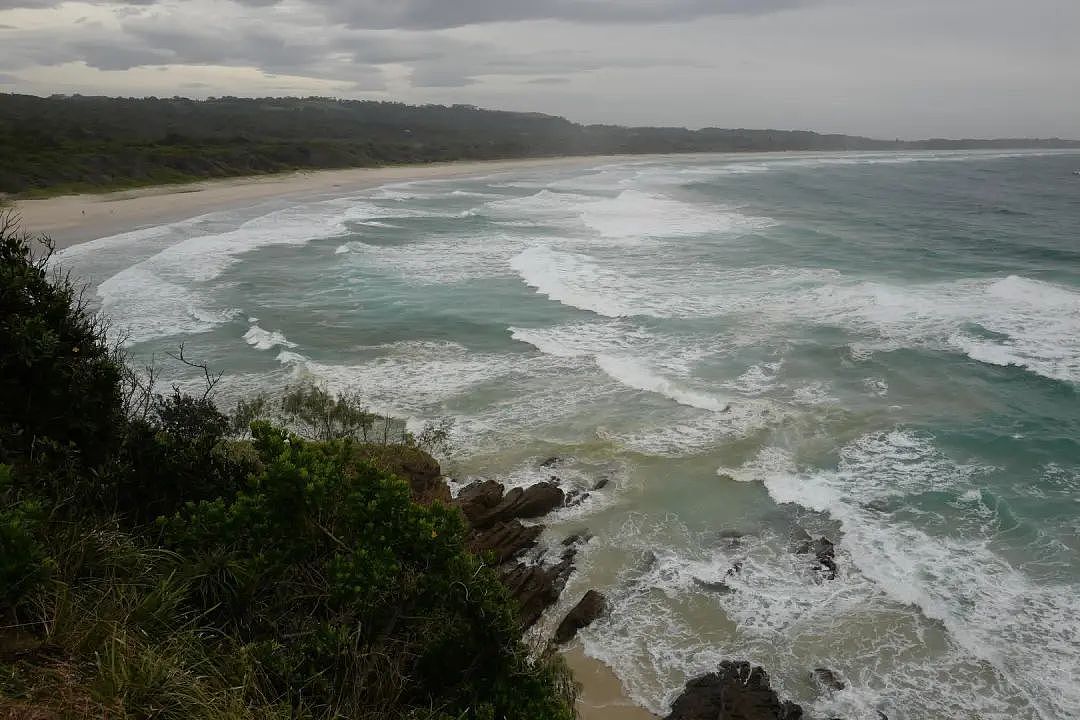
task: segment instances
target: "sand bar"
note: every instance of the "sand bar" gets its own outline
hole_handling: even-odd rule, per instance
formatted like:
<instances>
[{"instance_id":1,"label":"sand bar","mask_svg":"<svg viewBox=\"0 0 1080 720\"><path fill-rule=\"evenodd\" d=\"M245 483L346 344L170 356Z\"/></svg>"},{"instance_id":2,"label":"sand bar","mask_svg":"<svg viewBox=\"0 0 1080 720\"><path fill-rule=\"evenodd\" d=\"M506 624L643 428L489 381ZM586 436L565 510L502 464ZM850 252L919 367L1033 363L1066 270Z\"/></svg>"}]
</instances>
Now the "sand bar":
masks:
<instances>
[{"instance_id":1,"label":"sand bar","mask_svg":"<svg viewBox=\"0 0 1080 720\"><path fill-rule=\"evenodd\" d=\"M441 163L437 164L313 171L210 180L187 184L157 186L106 193L68 195L42 199L15 201L15 207L25 228L31 232L50 235L59 248L119 233L182 220L210 212L253 205L266 200L285 197L307 198L361 190L390 183L453 178L529 168L591 166L615 159L610 157L575 157Z\"/></svg>"}]
</instances>

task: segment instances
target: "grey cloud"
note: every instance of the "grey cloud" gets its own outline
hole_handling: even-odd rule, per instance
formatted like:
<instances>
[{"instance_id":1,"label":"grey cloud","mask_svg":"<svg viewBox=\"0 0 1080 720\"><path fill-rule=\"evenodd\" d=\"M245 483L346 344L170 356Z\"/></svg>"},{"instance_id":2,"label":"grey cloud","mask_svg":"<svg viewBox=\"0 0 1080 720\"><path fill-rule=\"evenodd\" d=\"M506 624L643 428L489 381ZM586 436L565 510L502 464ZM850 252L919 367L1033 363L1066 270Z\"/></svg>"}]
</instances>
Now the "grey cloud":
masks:
<instances>
[{"instance_id":1,"label":"grey cloud","mask_svg":"<svg viewBox=\"0 0 1080 720\"><path fill-rule=\"evenodd\" d=\"M538 77L524 81L528 84L541 85L555 85L566 84L570 82L569 78L561 77Z\"/></svg>"},{"instance_id":2,"label":"grey cloud","mask_svg":"<svg viewBox=\"0 0 1080 720\"><path fill-rule=\"evenodd\" d=\"M315 0L316 4L326 6L329 16L355 27L370 28L446 29L481 23L539 20L560 20L583 23L633 23L678 22L725 14L763 14L801 5L802 0L602 0L417 0Z\"/></svg>"},{"instance_id":3,"label":"grey cloud","mask_svg":"<svg viewBox=\"0 0 1080 720\"><path fill-rule=\"evenodd\" d=\"M13 75L2 73L0 73L0 85L11 85L20 82L19 78Z\"/></svg>"},{"instance_id":4,"label":"grey cloud","mask_svg":"<svg viewBox=\"0 0 1080 720\"><path fill-rule=\"evenodd\" d=\"M355 28L384 29L417 29L424 30L454 28L472 24L537 20L559 20L584 23L637 23L690 21L699 18L727 14L759 15L802 5L805 0L446 0L309 0L309 4L323 7L329 17ZM64 0L0 0L0 9L56 7ZM137 0L131 3L120 0L97 0L97 5L153 5L159 0ZM242 4L254 7L265 7L279 4L281 0L237 0Z\"/></svg>"}]
</instances>

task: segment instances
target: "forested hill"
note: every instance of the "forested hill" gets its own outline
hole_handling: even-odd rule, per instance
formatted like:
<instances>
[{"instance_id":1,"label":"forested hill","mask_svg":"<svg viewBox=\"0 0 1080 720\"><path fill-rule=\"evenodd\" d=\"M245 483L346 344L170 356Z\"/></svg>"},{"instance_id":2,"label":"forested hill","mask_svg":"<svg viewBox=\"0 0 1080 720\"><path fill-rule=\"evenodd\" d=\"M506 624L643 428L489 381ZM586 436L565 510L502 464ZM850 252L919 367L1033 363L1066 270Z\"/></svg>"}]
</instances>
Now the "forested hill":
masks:
<instances>
[{"instance_id":1,"label":"forested hill","mask_svg":"<svg viewBox=\"0 0 1080 720\"><path fill-rule=\"evenodd\" d=\"M582 125L544 114L484 110L469 106L413 106L397 103L311 98L219 98L206 100L72 96L41 97L0 93L0 193L46 193L109 188L291 170L460 160L598 154L805 150L859 150L1030 147L1080 147L1080 142L1048 139L886 141L854 136L795 131L704 128L700 129Z\"/></svg>"}]
</instances>

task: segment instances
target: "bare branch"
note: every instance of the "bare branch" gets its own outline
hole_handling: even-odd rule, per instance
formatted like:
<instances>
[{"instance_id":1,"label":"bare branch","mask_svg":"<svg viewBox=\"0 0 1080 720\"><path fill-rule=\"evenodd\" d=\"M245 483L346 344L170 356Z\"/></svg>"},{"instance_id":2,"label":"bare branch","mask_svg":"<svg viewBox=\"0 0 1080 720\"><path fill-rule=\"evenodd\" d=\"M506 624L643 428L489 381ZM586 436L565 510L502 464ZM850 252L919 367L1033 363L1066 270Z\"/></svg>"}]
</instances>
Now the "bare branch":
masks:
<instances>
[{"instance_id":1,"label":"bare branch","mask_svg":"<svg viewBox=\"0 0 1080 720\"><path fill-rule=\"evenodd\" d=\"M206 385L204 392L201 399L205 400L210 397L216 386L220 381L223 376L224 372L220 372L215 375L209 368L207 363L194 361L187 358L184 353L184 344L180 343L177 354L167 353L168 356L180 362L189 367L201 370L203 373Z\"/></svg>"}]
</instances>

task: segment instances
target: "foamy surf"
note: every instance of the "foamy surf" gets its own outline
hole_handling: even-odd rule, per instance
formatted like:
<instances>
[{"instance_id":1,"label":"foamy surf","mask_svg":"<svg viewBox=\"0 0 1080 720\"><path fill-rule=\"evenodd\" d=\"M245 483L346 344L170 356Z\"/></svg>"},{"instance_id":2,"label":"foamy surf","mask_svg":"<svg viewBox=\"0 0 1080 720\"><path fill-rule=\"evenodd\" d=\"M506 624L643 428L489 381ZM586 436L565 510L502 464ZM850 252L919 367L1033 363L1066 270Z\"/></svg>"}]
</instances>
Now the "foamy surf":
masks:
<instances>
[{"instance_id":1,"label":"foamy surf","mask_svg":"<svg viewBox=\"0 0 1080 720\"><path fill-rule=\"evenodd\" d=\"M71 261L100 279L104 309L130 331L140 361L168 337L224 371L222 402L304 380L358 393L372 409L407 418L412 429L433 417L453 417L452 452L443 467L459 478L498 478L516 487L554 477L569 491L609 478L604 490L552 517L545 543L588 528L594 535L550 624L589 587L606 591L614 612L581 634L588 653L609 663L636 700L661 714L689 677L731 657L762 663L779 689L817 717L994 720L1056 720L1077 715L1074 668L1079 567L1075 511L1080 483L1080 426L1073 395L1080 373L1072 184L1057 181L1069 157L1013 153L873 153L644 158L597 167L503 173L489 178L412 183L252 215L233 212L120 237L71 253ZM837 540L838 576L828 581L790 542L800 531ZM831 692L810 682L809 671L822 666L835 670L847 687ZM539 466L551 454L563 458L553 469Z\"/></svg>"}]
</instances>

